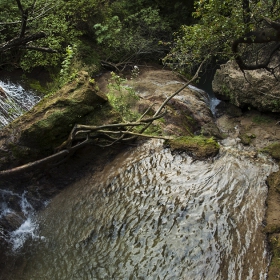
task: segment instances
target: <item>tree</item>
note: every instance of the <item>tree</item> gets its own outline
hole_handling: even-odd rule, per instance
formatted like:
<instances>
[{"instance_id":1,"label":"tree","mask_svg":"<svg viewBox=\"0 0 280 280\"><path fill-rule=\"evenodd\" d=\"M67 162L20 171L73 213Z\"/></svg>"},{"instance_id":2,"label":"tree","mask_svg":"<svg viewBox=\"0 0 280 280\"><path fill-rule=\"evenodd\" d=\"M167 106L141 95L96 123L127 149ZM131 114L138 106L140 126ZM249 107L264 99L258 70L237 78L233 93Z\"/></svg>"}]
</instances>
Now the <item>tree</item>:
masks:
<instances>
[{"instance_id":1,"label":"tree","mask_svg":"<svg viewBox=\"0 0 280 280\"><path fill-rule=\"evenodd\" d=\"M105 1L101 0L84 0L78 1L56 0L2 0L0 4L1 13L0 16L0 65L7 64L13 64L27 70L37 66L52 67L58 66L61 62L67 46L80 43L80 37L89 30L85 28L85 24L90 23L90 19L94 17Z\"/></svg>"},{"instance_id":2,"label":"tree","mask_svg":"<svg viewBox=\"0 0 280 280\"><path fill-rule=\"evenodd\" d=\"M1 27L1 36L0 53L14 52L20 49L37 51L49 53L55 53L58 51L52 48L40 45L34 45L34 42L47 37L46 31L44 31L32 28L36 22L40 21L50 13L50 11L54 9L56 5L54 1L36 2L38 1L25 1L25 5L23 5L21 0L16 0L12 3L5 1L1 3L1 9L3 12L0 25ZM4 62L8 63L7 61Z\"/></svg>"},{"instance_id":3,"label":"tree","mask_svg":"<svg viewBox=\"0 0 280 280\"><path fill-rule=\"evenodd\" d=\"M192 16L197 20L197 23L190 26L183 25L180 30L176 35L174 44L169 54L165 57L164 61L175 69L191 71L193 67L205 58L209 61L214 58L221 60L235 59L241 70L250 70L264 68L269 71L274 72L279 65L275 61L280 45L280 25L279 21L280 2L276 0L228 0L224 1L216 0L197 0L195 3L195 11ZM270 64L273 60L274 64Z\"/></svg>"}]
</instances>

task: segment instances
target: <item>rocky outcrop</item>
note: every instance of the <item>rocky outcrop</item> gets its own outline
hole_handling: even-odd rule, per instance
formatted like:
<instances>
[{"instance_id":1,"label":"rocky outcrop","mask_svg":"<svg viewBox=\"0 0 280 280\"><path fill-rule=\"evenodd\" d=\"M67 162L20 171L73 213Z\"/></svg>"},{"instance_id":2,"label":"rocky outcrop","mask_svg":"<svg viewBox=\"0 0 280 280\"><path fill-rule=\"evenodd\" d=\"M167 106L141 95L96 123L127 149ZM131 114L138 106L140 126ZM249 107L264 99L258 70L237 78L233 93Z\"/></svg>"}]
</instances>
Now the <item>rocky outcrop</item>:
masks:
<instances>
[{"instance_id":1,"label":"rocky outcrop","mask_svg":"<svg viewBox=\"0 0 280 280\"><path fill-rule=\"evenodd\" d=\"M213 115L209 107L209 102L207 94L202 91L191 89L187 87L167 103L167 113L164 118L164 121L155 121L156 124L161 127L163 134L177 136L190 136L194 134L200 134L204 125L212 123L215 127ZM186 82L173 72L168 70L156 69L149 68L145 69L140 68L140 76L136 79L129 81L128 85L134 88L140 99L138 103L138 111L144 112L148 107L154 104L152 108L153 113L157 110L164 100L182 87Z\"/></svg>"},{"instance_id":2,"label":"rocky outcrop","mask_svg":"<svg viewBox=\"0 0 280 280\"><path fill-rule=\"evenodd\" d=\"M114 113L111 113L112 109L108 104L106 95L99 91L98 87L94 80L89 77L88 73L81 71L76 79L51 96L47 97L42 100L28 112L14 121L9 125L0 131L0 169L9 168L50 155L54 152L55 147L59 146L68 136L71 130L76 123L91 124L101 124L114 118Z\"/></svg>"},{"instance_id":3,"label":"rocky outcrop","mask_svg":"<svg viewBox=\"0 0 280 280\"><path fill-rule=\"evenodd\" d=\"M212 85L214 91L218 98L229 101L233 104L241 108L254 108L262 112L280 112L280 83L274 76L274 75L265 70L261 70L245 71L245 74L240 70L237 64L233 61L229 61L217 70Z\"/></svg>"}]
</instances>

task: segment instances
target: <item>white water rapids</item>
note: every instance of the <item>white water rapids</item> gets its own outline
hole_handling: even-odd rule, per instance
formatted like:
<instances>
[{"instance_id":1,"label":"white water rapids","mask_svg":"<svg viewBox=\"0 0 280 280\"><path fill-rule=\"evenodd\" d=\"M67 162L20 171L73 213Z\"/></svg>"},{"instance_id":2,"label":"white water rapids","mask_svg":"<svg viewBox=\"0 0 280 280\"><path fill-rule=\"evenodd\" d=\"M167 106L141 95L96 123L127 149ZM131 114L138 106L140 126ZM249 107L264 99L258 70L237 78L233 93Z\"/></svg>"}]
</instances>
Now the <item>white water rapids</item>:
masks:
<instances>
[{"instance_id":1,"label":"white water rapids","mask_svg":"<svg viewBox=\"0 0 280 280\"><path fill-rule=\"evenodd\" d=\"M13 83L9 81L3 82L5 81L0 81L0 89L2 88L4 92L0 91L0 129L8 124L13 120L21 115L26 111L30 110L35 104L39 102L40 98L33 91L29 90L25 90L21 85Z\"/></svg>"}]
</instances>

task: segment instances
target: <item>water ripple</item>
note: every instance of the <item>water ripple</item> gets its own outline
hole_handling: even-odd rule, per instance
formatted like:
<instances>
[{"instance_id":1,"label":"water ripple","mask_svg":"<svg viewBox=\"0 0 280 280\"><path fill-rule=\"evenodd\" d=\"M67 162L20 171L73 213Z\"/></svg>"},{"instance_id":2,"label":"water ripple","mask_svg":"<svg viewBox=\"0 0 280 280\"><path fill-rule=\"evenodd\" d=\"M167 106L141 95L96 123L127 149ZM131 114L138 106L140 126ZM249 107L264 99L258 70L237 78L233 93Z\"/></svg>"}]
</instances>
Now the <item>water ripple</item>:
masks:
<instances>
[{"instance_id":1,"label":"water ripple","mask_svg":"<svg viewBox=\"0 0 280 280\"><path fill-rule=\"evenodd\" d=\"M268 161L257 162L239 155L239 150L232 151L225 150L213 161L194 161L185 154L172 155L169 150L162 150L148 141L144 146L120 156L99 175L83 183L77 183L57 196L42 215L41 220L45 222L41 230L46 240L36 245L36 251L40 253L33 256L26 266L23 279L55 279L160 279L265 279L268 260L265 244L265 237L261 232L261 223L264 216L267 187L265 183L266 176L273 170L274 164Z\"/></svg>"}]
</instances>

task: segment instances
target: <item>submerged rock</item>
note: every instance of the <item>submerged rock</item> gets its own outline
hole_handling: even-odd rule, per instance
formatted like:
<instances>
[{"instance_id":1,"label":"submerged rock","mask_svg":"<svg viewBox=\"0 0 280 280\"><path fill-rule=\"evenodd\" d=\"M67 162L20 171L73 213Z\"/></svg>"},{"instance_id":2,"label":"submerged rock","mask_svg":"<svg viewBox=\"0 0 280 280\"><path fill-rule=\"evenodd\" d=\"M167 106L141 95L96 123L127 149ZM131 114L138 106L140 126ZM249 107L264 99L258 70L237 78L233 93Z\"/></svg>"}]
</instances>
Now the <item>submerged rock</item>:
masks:
<instances>
[{"instance_id":1,"label":"submerged rock","mask_svg":"<svg viewBox=\"0 0 280 280\"><path fill-rule=\"evenodd\" d=\"M280 83L272 73L262 69L242 72L234 61L229 61L216 71L214 79L212 83L213 89L218 98L228 101L241 108L255 108L260 111L265 112L280 112L280 92L279 88Z\"/></svg>"}]
</instances>

